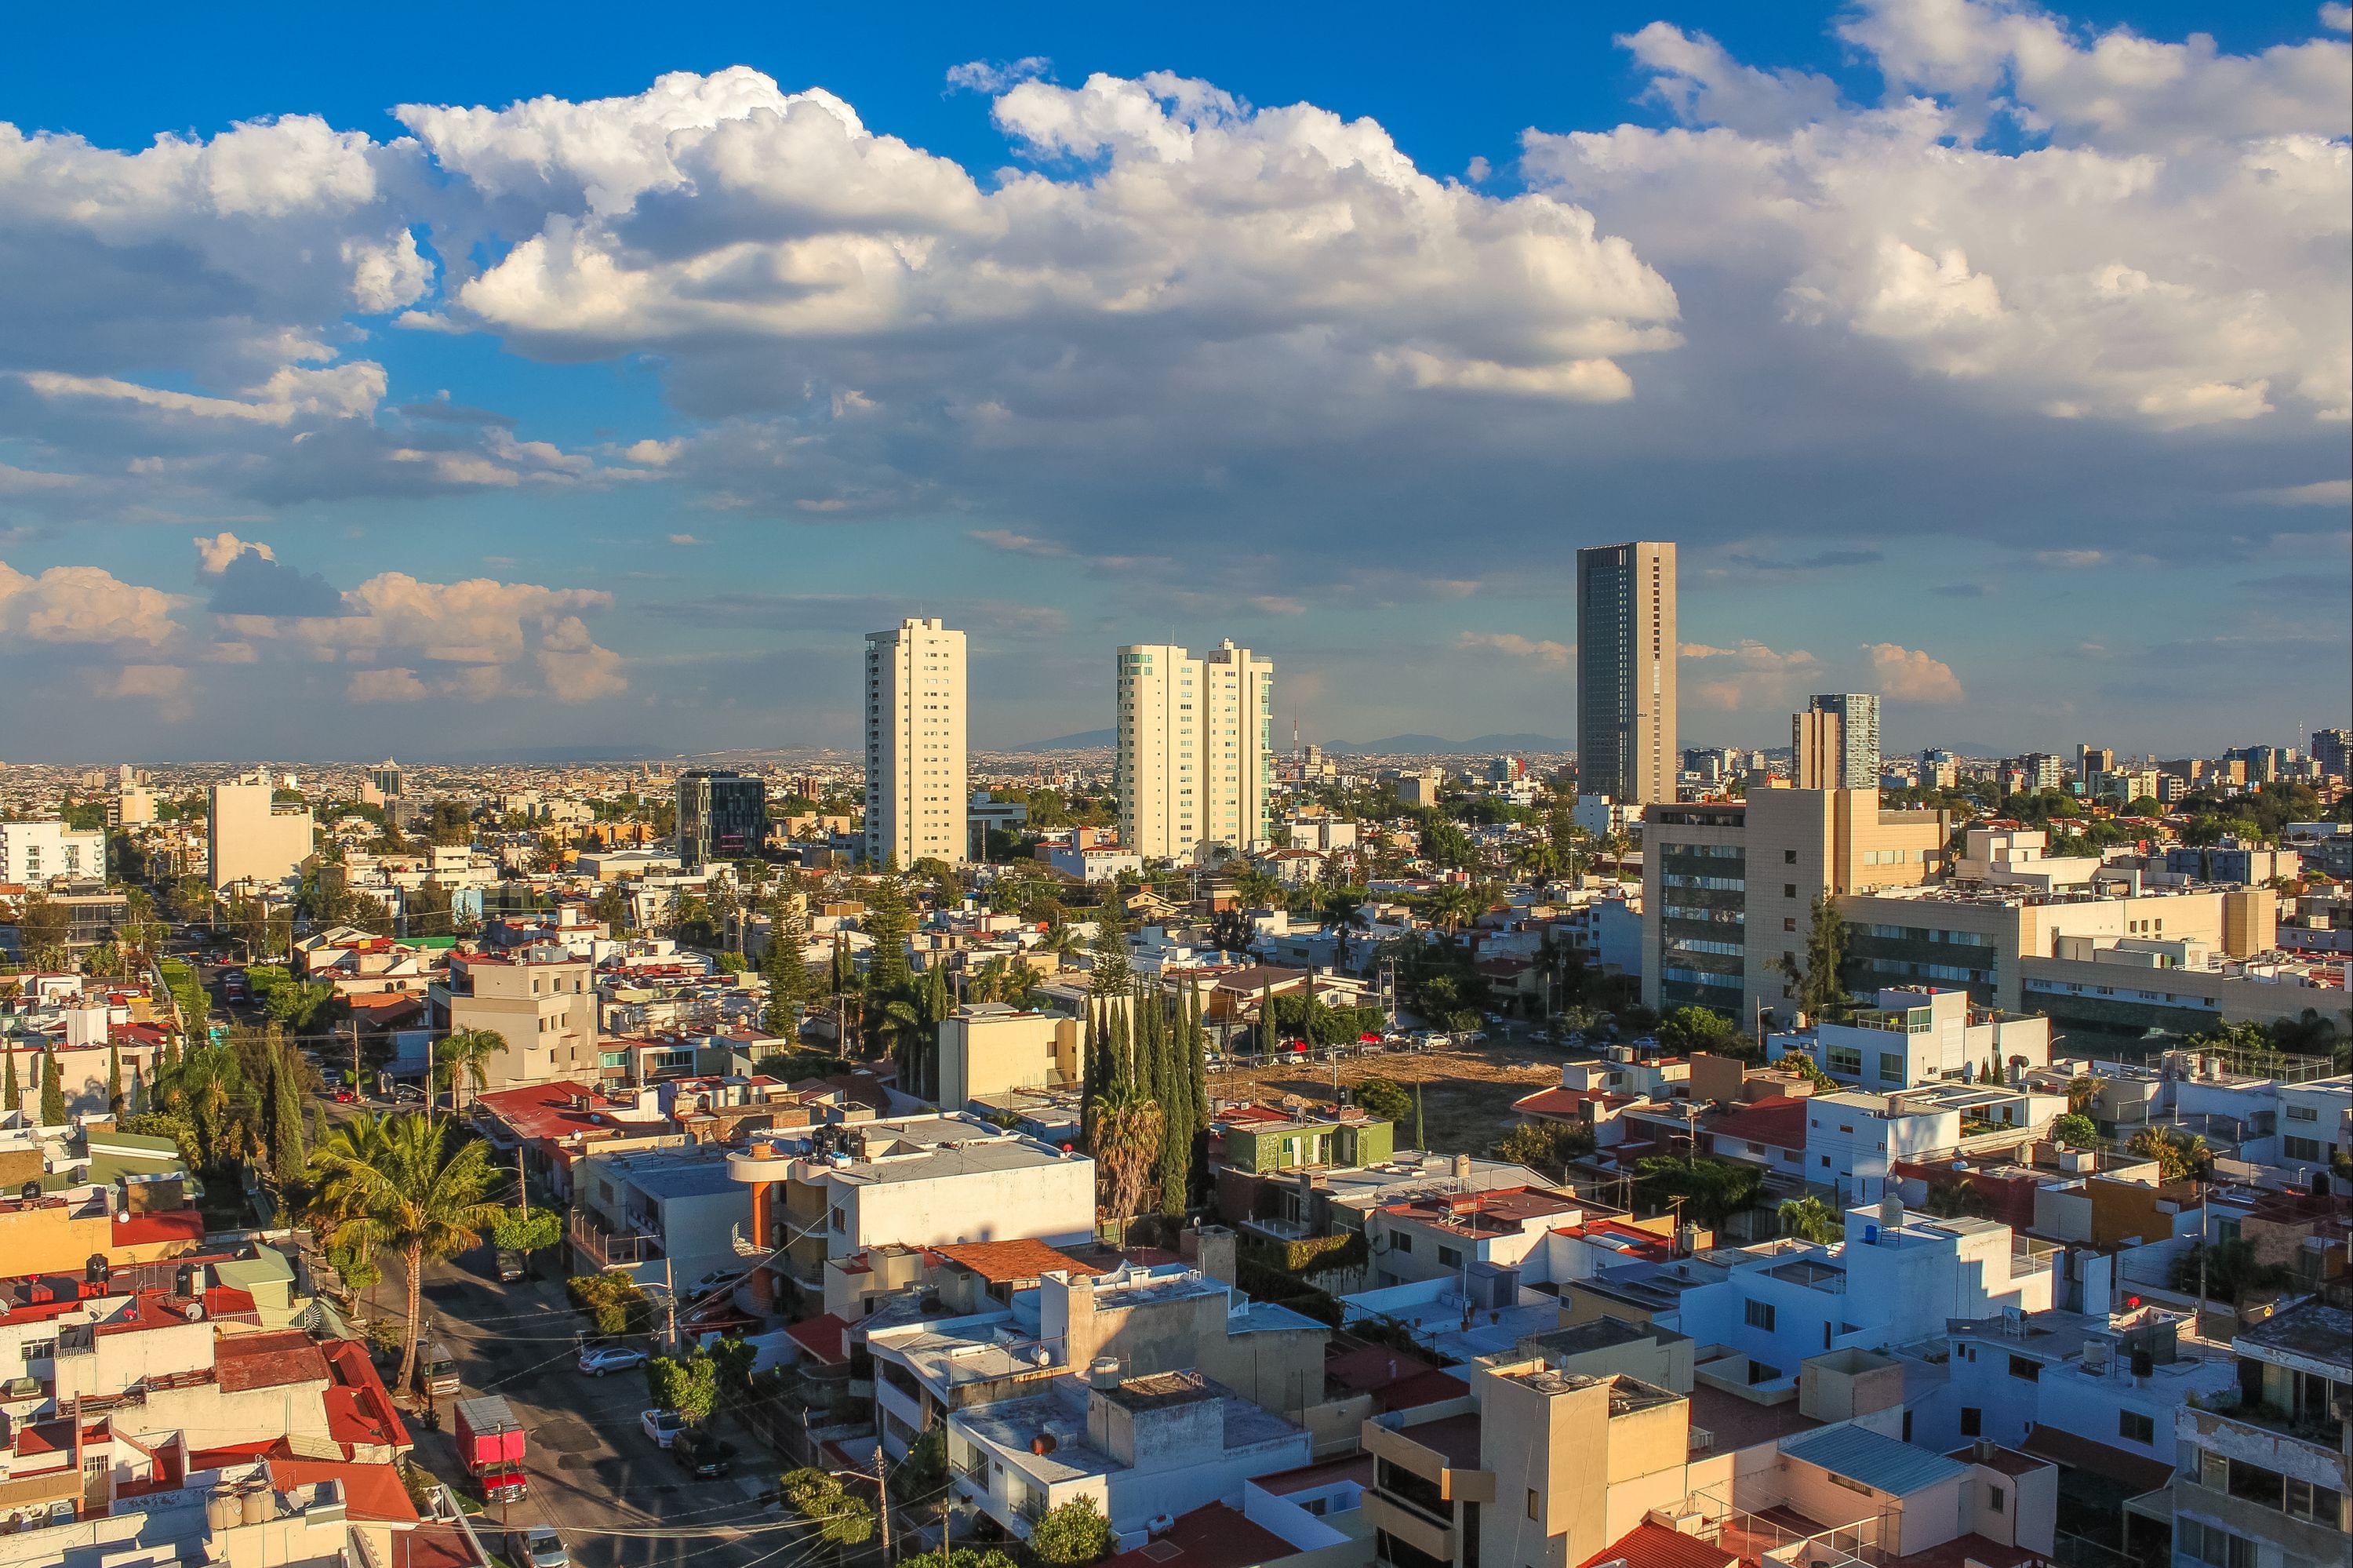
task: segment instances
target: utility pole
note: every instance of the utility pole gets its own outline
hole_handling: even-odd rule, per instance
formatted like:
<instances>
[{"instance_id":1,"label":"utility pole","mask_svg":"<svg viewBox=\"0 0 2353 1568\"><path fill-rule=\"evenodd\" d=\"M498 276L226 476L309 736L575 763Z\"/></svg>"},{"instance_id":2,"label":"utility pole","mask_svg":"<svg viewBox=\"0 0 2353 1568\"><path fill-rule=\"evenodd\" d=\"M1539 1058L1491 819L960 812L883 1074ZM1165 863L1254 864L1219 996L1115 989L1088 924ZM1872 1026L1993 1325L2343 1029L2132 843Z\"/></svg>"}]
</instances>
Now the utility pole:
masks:
<instances>
[{"instance_id":1,"label":"utility pole","mask_svg":"<svg viewBox=\"0 0 2353 1568\"><path fill-rule=\"evenodd\" d=\"M664 1281L667 1323L666 1340L673 1355L679 1348L673 1263L665 1247L664 1263Z\"/></svg>"},{"instance_id":2,"label":"utility pole","mask_svg":"<svg viewBox=\"0 0 2353 1568\"><path fill-rule=\"evenodd\" d=\"M523 1148L519 1141L515 1155L521 1214L527 1218L529 1213L527 1181L525 1176Z\"/></svg>"},{"instance_id":3,"label":"utility pole","mask_svg":"<svg viewBox=\"0 0 2353 1568\"><path fill-rule=\"evenodd\" d=\"M877 1512L882 1563L882 1568L890 1568L892 1562L891 1530L892 1507L888 1497L883 1451L879 1440L874 1456L873 1467L877 1493Z\"/></svg>"}]
</instances>

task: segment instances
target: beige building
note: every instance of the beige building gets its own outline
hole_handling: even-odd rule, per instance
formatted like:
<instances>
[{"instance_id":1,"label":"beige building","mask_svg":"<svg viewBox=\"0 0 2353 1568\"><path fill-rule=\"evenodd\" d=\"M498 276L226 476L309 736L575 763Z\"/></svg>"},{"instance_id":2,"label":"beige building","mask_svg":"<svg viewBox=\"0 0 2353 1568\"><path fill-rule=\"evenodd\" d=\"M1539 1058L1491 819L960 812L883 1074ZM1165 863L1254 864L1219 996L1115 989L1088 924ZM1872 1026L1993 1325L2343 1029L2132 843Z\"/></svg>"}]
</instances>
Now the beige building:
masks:
<instances>
[{"instance_id":1,"label":"beige building","mask_svg":"<svg viewBox=\"0 0 2353 1568\"><path fill-rule=\"evenodd\" d=\"M1577 757L1579 793L1639 805L1673 801L1681 758L1677 745L1676 546L1672 543L1635 543L1581 549L1577 552Z\"/></svg>"},{"instance_id":2,"label":"beige building","mask_svg":"<svg viewBox=\"0 0 2353 1568\"><path fill-rule=\"evenodd\" d=\"M485 1061L483 1092L564 1079L596 1082L600 1070L597 1044L597 1001L589 962L553 945L499 955L452 953L448 980L429 991L436 1022L447 1031L486 1030L502 1036L508 1048ZM470 1094L476 1086L468 1082L460 1086Z\"/></svg>"},{"instance_id":3,"label":"beige building","mask_svg":"<svg viewBox=\"0 0 2353 1568\"><path fill-rule=\"evenodd\" d=\"M876 866L893 861L902 868L926 858L961 865L967 857L966 638L965 632L946 629L942 620L908 619L894 630L869 634L866 651L866 853Z\"/></svg>"},{"instance_id":4,"label":"beige building","mask_svg":"<svg viewBox=\"0 0 2353 1568\"><path fill-rule=\"evenodd\" d=\"M270 775L265 771L213 785L210 794L208 863L212 885L216 892L246 881L268 886L291 877L313 850L313 820L308 807L278 807Z\"/></svg>"},{"instance_id":5,"label":"beige building","mask_svg":"<svg viewBox=\"0 0 2353 1568\"><path fill-rule=\"evenodd\" d=\"M1272 663L1227 641L1200 659L1176 645L1128 645L1117 650L1115 767L1123 844L1145 858L1194 860L1210 844L1249 853L1271 842L1267 793L1272 774Z\"/></svg>"},{"instance_id":6,"label":"beige building","mask_svg":"<svg viewBox=\"0 0 2353 1568\"><path fill-rule=\"evenodd\" d=\"M1801 964L1818 898L1923 883L1940 871L1951 824L1947 812L1881 810L1878 790L1773 789L1754 789L1745 800L1651 806L1644 812L1643 1002L1660 1011L1703 1004L1752 1027L1762 1012L1787 1018L1794 991L1783 960Z\"/></svg>"},{"instance_id":7,"label":"beige building","mask_svg":"<svg viewBox=\"0 0 2353 1568\"><path fill-rule=\"evenodd\" d=\"M1023 1011L1004 1003L987 1002L961 1006L938 1024L939 1103L947 1110L964 1109L971 1101L1018 1089L1064 1086L1076 1083L1081 1075L1079 1020L1047 1013Z\"/></svg>"}]
</instances>

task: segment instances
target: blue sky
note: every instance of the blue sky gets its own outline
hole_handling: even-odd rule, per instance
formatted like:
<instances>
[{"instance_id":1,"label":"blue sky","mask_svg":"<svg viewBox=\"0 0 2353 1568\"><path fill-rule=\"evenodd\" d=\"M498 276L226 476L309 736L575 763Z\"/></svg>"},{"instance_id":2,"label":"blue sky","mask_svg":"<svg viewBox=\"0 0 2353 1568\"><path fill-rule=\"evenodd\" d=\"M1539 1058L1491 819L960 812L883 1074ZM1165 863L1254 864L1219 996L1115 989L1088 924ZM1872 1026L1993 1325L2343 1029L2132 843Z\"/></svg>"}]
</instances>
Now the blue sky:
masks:
<instances>
[{"instance_id":1,"label":"blue sky","mask_svg":"<svg viewBox=\"0 0 2353 1568\"><path fill-rule=\"evenodd\" d=\"M1235 636L1278 660L1280 716L1312 738L1571 729L1573 549L1630 535L1683 542L1685 742L1771 742L1808 689L1886 690L1889 743L2195 749L2347 721L2347 66L2341 7L1883 3L1851 10L1668 4L1534 7L1473 20L1431 7L1196 7L1168 17L1073 6L649 16L643 7L408 7L399 27L309 6L144 11L101 37L43 12L0 64L0 445L1 756L71 758L438 754L601 744L683 750L853 740L857 633L909 613L941 613L973 631L976 744L1015 743L1107 724L1113 642Z\"/></svg>"}]
</instances>

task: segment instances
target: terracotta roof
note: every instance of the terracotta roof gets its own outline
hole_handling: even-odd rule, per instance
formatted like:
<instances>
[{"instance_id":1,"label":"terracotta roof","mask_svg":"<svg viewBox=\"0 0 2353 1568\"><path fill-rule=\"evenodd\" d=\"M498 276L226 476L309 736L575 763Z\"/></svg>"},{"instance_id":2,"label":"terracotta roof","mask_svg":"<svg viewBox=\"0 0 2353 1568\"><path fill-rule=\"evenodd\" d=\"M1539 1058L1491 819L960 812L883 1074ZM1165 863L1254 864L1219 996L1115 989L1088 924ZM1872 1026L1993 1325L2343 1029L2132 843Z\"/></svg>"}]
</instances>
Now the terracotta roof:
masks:
<instances>
[{"instance_id":1,"label":"terracotta roof","mask_svg":"<svg viewBox=\"0 0 2353 1568\"><path fill-rule=\"evenodd\" d=\"M353 1518L413 1522L419 1518L394 1466L388 1463L358 1463L272 1457L268 1462L272 1488L281 1490L299 1485L332 1480L340 1483L347 1510Z\"/></svg>"},{"instance_id":2,"label":"terracotta roof","mask_svg":"<svg viewBox=\"0 0 2353 1568\"><path fill-rule=\"evenodd\" d=\"M940 1256L979 1276L992 1284L1038 1280L1047 1273L1060 1270L1089 1277L1103 1272L1040 1240L1009 1240L936 1245L931 1249Z\"/></svg>"},{"instance_id":3,"label":"terracotta roof","mask_svg":"<svg viewBox=\"0 0 2353 1568\"><path fill-rule=\"evenodd\" d=\"M143 1246L176 1243L196 1245L203 1242L206 1229L201 1213L193 1207L120 1216L111 1232L111 1244L120 1246Z\"/></svg>"},{"instance_id":4,"label":"terracotta roof","mask_svg":"<svg viewBox=\"0 0 2353 1568\"><path fill-rule=\"evenodd\" d=\"M1250 1568L1297 1555L1298 1548L1222 1503L1212 1503L1177 1517L1168 1531L1140 1547L1107 1559L1106 1568Z\"/></svg>"},{"instance_id":5,"label":"terracotta roof","mask_svg":"<svg viewBox=\"0 0 2353 1568\"><path fill-rule=\"evenodd\" d=\"M1715 1136L1783 1149L1803 1149L1807 1140L1807 1097L1777 1096L1757 1101L1706 1126L1706 1130Z\"/></svg>"},{"instance_id":6,"label":"terracotta roof","mask_svg":"<svg viewBox=\"0 0 2353 1568\"><path fill-rule=\"evenodd\" d=\"M849 1358L846 1337L850 1325L837 1315L828 1313L787 1326L786 1333L820 1362L837 1365L847 1363Z\"/></svg>"},{"instance_id":7,"label":"terracotta roof","mask_svg":"<svg viewBox=\"0 0 2353 1568\"><path fill-rule=\"evenodd\" d=\"M345 1445L388 1446L401 1450L412 1446L412 1439L364 1344L354 1340L337 1340L322 1346L335 1384L325 1393L324 1403L332 1438Z\"/></svg>"},{"instance_id":8,"label":"terracotta roof","mask_svg":"<svg viewBox=\"0 0 2353 1568\"><path fill-rule=\"evenodd\" d=\"M235 1336L217 1340L215 1350L216 1376L223 1393L235 1393L309 1382L325 1383L332 1381L326 1359L302 1330L291 1330Z\"/></svg>"},{"instance_id":9,"label":"terracotta roof","mask_svg":"<svg viewBox=\"0 0 2353 1568\"><path fill-rule=\"evenodd\" d=\"M1725 1568L1739 1561L1736 1553L1647 1520L1583 1563L1579 1568L1592 1568L1603 1563L1622 1562L1629 1568Z\"/></svg>"}]
</instances>

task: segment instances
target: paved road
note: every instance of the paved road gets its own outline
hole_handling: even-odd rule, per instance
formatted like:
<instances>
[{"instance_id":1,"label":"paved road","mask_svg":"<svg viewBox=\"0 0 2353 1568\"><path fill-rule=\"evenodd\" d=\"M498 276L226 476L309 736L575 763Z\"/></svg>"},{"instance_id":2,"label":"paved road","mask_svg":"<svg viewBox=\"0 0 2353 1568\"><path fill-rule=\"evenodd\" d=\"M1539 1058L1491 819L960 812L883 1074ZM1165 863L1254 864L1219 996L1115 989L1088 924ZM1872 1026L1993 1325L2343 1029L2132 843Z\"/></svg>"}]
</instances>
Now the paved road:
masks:
<instances>
[{"instance_id":1,"label":"paved road","mask_svg":"<svg viewBox=\"0 0 2353 1568\"><path fill-rule=\"evenodd\" d=\"M490 1252L481 1249L429 1269L424 1295L429 1338L448 1344L459 1364L466 1395L494 1392L507 1398L525 1429L531 1497L477 1524L551 1523L565 1536L580 1568L670 1568L691 1562L699 1568L792 1568L803 1542L796 1535L640 1537L603 1533L609 1531L774 1525L777 1520L758 1499L774 1487L776 1466L761 1445L737 1430L725 1433L740 1448L736 1474L706 1481L690 1478L639 1429L639 1414L649 1403L642 1374L631 1372L593 1380L575 1370L573 1335L578 1324L554 1279L502 1286L488 1273ZM459 1478L445 1404L440 1432L417 1431L418 1458L448 1480ZM389 1301L398 1287L396 1263L381 1287Z\"/></svg>"}]
</instances>

